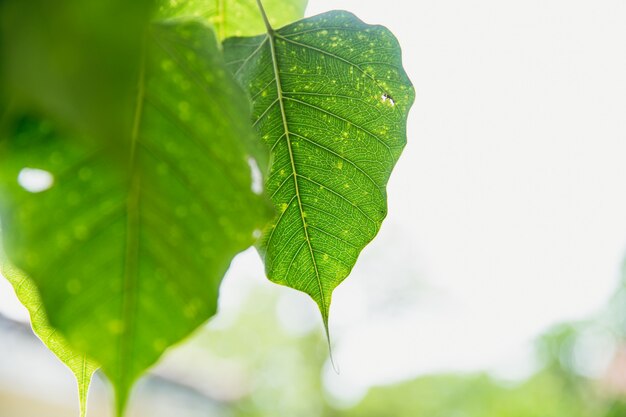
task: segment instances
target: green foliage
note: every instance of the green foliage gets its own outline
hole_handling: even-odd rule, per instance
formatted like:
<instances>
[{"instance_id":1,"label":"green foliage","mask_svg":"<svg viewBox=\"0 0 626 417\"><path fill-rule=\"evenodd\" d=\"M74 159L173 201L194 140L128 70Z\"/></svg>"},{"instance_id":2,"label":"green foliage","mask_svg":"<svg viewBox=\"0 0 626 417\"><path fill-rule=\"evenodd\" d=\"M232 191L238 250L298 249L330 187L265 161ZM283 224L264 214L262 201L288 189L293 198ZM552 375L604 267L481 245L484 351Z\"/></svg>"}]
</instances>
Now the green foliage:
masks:
<instances>
[{"instance_id":1,"label":"green foliage","mask_svg":"<svg viewBox=\"0 0 626 417\"><path fill-rule=\"evenodd\" d=\"M327 330L331 291L348 275L362 248L376 235L386 214L386 183L405 143L406 116L413 100L413 89L401 66L400 48L392 34L384 28L365 24L347 12L334 12L301 21L274 32L270 25L286 24L302 17L306 1L267 0L269 19L253 1L214 0L110 2L4 0L0 5L0 211L6 261L4 272L31 313L33 329L77 376L83 410L89 378L97 362L116 389L118 415L122 416L133 382L171 346L186 337L215 313L220 282L234 255L264 237L260 245L269 279L308 292L320 306ZM218 41L230 35L253 35L267 31L264 36L226 40L223 54ZM33 188L28 183L34 172L50 182ZM271 172L264 191L263 182L271 158ZM237 82L251 94L249 100Z\"/></svg>"},{"instance_id":2,"label":"green foliage","mask_svg":"<svg viewBox=\"0 0 626 417\"><path fill-rule=\"evenodd\" d=\"M153 0L112 0L95 2L80 0L5 0L0 3L0 71L6 92L17 102L43 112L59 120L65 125L103 141L118 140L131 122L125 115L128 98L132 96L136 77L137 57L141 46L141 36L152 12Z\"/></svg>"},{"instance_id":3,"label":"green foliage","mask_svg":"<svg viewBox=\"0 0 626 417\"><path fill-rule=\"evenodd\" d=\"M544 363L538 360L539 370L529 377L514 381L503 381L482 373L450 373L426 375L410 380L370 388L363 399L353 406L343 400L337 403L332 396L336 391L345 392L343 387L334 384L323 384L321 380L351 378L347 371L343 376L328 375L324 365L328 357L322 345L323 335L318 331L305 332L286 326L284 317L280 317L275 305L284 302L288 294L270 286L260 286L251 291L247 286L240 296L241 306L228 312L227 320L198 332L191 341L172 354L170 365L184 369L197 363L209 363L205 384L209 386L223 380L221 369L225 367L236 370L230 374L237 382L218 387L227 391L229 398L222 411L210 415L217 417L257 417L280 416L319 417L624 417L626 410L622 392L613 392L608 383L574 374L573 370L557 369L548 360ZM545 339L553 340L555 350L562 333L560 328L551 331L536 342L543 345ZM570 341L562 340L562 347L566 349ZM355 383L347 382L350 393ZM330 385L332 395L325 389ZM385 358L377 358L383 365Z\"/></svg>"},{"instance_id":4,"label":"green foliage","mask_svg":"<svg viewBox=\"0 0 626 417\"><path fill-rule=\"evenodd\" d=\"M265 27L260 17L256 0L165 0L159 11L163 17L195 16L206 20L214 25L218 37L221 41L232 36L246 36L257 35L265 31ZM304 0L267 0L262 3L268 11L272 24L277 27L283 26L302 18L308 1Z\"/></svg>"},{"instance_id":5,"label":"green foliage","mask_svg":"<svg viewBox=\"0 0 626 417\"><path fill-rule=\"evenodd\" d=\"M87 393L91 378L98 366L84 354L72 349L62 335L49 324L35 284L22 272L10 264L4 257L0 261L0 270L14 288L17 296L20 301L27 309L30 315L31 323L34 332L42 341L74 374L77 381L81 417L86 416Z\"/></svg>"},{"instance_id":6,"label":"green foliage","mask_svg":"<svg viewBox=\"0 0 626 417\"><path fill-rule=\"evenodd\" d=\"M531 378L517 385L505 386L485 375L468 375L462 376L448 375L428 376L401 384L373 389L361 403L353 409L337 414L342 417L376 417L386 415L397 417L429 417L433 416L494 417L604 417L607 407L606 402L596 398L586 398L577 391L573 391L561 380L559 375L548 371L542 371ZM590 390L590 386L585 387Z\"/></svg>"},{"instance_id":7,"label":"green foliage","mask_svg":"<svg viewBox=\"0 0 626 417\"><path fill-rule=\"evenodd\" d=\"M385 186L406 142L406 118L414 98L414 91L401 65L400 48L394 36L384 27L367 25L348 12L331 12L305 19L276 31L268 27L267 34L253 38L231 38L223 44L228 65L252 97L254 124L272 153L273 161L266 187L279 214L265 232L260 247L269 280L307 293L318 303L326 327L332 291L350 272L361 250L375 237L387 212Z\"/></svg>"},{"instance_id":8,"label":"green foliage","mask_svg":"<svg viewBox=\"0 0 626 417\"><path fill-rule=\"evenodd\" d=\"M251 140L247 106L242 94L221 66L212 32L199 23L156 24L149 33L139 84L134 126L124 141L128 146L111 157L111 152L68 139L50 123L20 118L2 152L4 238L11 260L29 274L40 290L51 323L63 333L73 345L96 360L115 385L122 408L132 382L170 346L188 334L215 313L219 283L234 255L254 242L253 231L263 226L270 212L262 197L252 191L249 160L256 150L246 146ZM24 166L50 171L56 181L50 190L33 194L15 182Z\"/></svg>"}]
</instances>

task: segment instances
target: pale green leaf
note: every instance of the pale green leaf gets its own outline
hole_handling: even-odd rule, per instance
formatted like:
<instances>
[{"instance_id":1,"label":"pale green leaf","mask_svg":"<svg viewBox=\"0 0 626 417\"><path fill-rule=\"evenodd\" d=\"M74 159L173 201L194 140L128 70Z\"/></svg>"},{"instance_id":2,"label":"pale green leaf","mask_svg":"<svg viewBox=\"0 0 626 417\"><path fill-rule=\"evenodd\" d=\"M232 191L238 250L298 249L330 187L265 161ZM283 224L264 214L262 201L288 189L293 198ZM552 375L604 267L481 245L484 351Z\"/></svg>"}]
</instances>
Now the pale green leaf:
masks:
<instances>
[{"instance_id":1,"label":"pale green leaf","mask_svg":"<svg viewBox=\"0 0 626 417\"><path fill-rule=\"evenodd\" d=\"M252 98L254 123L263 140L271 149L273 161L266 187L279 214L266 230L260 247L269 280L304 291L318 303L326 328L332 291L348 276L362 249L375 237L387 212L386 184L406 142L406 118L414 99L414 90L402 67L400 46L394 36L385 27L367 25L350 13L334 11L300 21L278 30L269 29L267 34L251 38L230 38L223 43L228 65Z\"/></svg>"},{"instance_id":2,"label":"pale green leaf","mask_svg":"<svg viewBox=\"0 0 626 417\"><path fill-rule=\"evenodd\" d=\"M80 416L85 417L88 390L92 376L98 367L96 363L88 359L86 355L72 349L60 333L50 326L46 316L35 284L21 271L7 261L4 254L0 254L0 271L13 287L19 300L27 309L30 315L31 325L34 332L42 341L74 374L77 382L80 410Z\"/></svg>"},{"instance_id":3,"label":"pale green leaf","mask_svg":"<svg viewBox=\"0 0 626 417\"><path fill-rule=\"evenodd\" d=\"M62 332L71 345L97 361L116 388L118 411L121 415L133 382L173 344L181 340L216 312L219 284L234 255L254 243L256 236L273 213L254 178L263 181L256 163L262 161L249 121L250 113L248 100L224 67L212 30L199 22L172 22L153 25L147 33L133 112L127 116L135 122L122 140L126 147L112 152L104 147L88 146L89 141L66 140L67 133L49 122L30 117L15 118L9 139L3 141L0 153L1 187L0 200L5 248L11 262L24 270L37 286L51 324ZM32 187L28 177L53 178L51 187ZM118 140L108 146L118 146Z\"/></svg>"},{"instance_id":4,"label":"pale green leaf","mask_svg":"<svg viewBox=\"0 0 626 417\"><path fill-rule=\"evenodd\" d=\"M265 28L255 0L164 0L160 12L164 17L183 16L196 16L207 20L213 24L220 40L234 36L249 36L264 33ZM276 27L280 27L298 20L303 17L308 0L267 0L263 3L269 14L271 23Z\"/></svg>"}]
</instances>

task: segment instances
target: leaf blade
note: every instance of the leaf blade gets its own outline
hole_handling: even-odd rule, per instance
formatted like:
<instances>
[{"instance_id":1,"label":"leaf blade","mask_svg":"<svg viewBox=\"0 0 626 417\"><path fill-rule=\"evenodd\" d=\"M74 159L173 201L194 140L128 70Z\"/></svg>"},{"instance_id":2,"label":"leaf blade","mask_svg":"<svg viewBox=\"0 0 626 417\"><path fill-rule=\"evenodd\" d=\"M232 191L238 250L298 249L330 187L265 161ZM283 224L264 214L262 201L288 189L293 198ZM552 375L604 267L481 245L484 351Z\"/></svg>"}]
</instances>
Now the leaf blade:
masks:
<instances>
[{"instance_id":1,"label":"leaf blade","mask_svg":"<svg viewBox=\"0 0 626 417\"><path fill-rule=\"evenodd\" d=\"M257 9L256 0L188 0L186 1L168 2L160 8L161 15L166 18L178 16L195 16L206 20L214 26L220 41L233 36L247 36L256 35L264 32L264 26ZM272 24L279 27L303 18L308 0L266 0L264 3L272 18Z\"/></svg>"},{"instance_id":2,"label":"leaf blade","mask_svg":"<svg viewBox=\"0 0 626 417\"><path fill-rule=\"evenodd\" d=\"M42 307L42 303L35 284L23 273L9 263L3 254L0 258L0 271L13 287L20 302L27 308L30 317L32 330L37 336L55 355L62 362L71 370L75 377L77 384L79 402L80 416L85 417L87 409L87 397L91 379L98 367L96 363L88 359L85 354L74 351L63 337L49 323Z\"/></svg>"},{"instance_id":3,"label":"leaf blade","mask_svg":"<svg viewBox=\"0 0 626 417\"><path fill-rule=\"evenodd\" d=\"M234 255L254 243L253 230L263 227L272 212L260 190L254 190L250 160L263 167L263 157L249 126L249 106L241 91L225 69L211 30L199 22L175 22L155 23L146 42L144 70L139 75L133 129L123 141L128 146L116 153L87 141L66 140L69 135L50 122L27 117L17 120L12 137L4 142L2 172L2 217L6 226L3 235L10 259L29 274L38 286L51 323L62 331L72 345L96 359L116 387L118 415L122 415L132 383L173 344L178 342L216 312L219 284ZM55 180L51 188L38 193L27 192L15 180L25 166L49 172Z\"/></svg>"},{"instance_id":4,"label":"leaf blade","mask_svg":"<svg viewBox=\"0 0 626 417\"><path fill-rule=\"evenodd\" d=\"M303 291L310 295L318 305L328 333L328 312L332 292L349 274L361 251L376 235L387 212L386 184L406 142L406 118L414 98L413 88L402 67L400 49L395 37L384 27L367 25L348 12L331 12L303 20L275 31L269 27L268 34L252 38L228 38L224 44L225 54L233 72L252 98L254 123L261 136L271 149L274 160L267 183L267 189L279 213L272 225L266 229L260 247L269 280Z\"/></svg>"}]
</instances>

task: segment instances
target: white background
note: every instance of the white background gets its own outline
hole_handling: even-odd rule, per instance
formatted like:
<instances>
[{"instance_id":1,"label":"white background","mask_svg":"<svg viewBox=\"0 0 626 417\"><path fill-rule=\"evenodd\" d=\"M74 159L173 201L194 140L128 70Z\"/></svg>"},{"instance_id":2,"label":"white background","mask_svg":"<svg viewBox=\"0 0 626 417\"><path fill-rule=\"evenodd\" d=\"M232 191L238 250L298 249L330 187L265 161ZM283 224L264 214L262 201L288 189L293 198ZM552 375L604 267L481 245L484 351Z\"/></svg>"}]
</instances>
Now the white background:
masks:
<instances>
[{"instance_id":1,"label":"white background","mask_svg":"<svg viewBox=\"0 0 626 417\"><path fill-rule=\"evenodd\" d=\"M390 213L377 240L364 251L352 276L335 292L333 308L337 357L342 375L326 372L326 382L337 390L390 381L429 371L489 369L510 378L532 370L530 341L554 322L585 317L601 307L617 285L622 259L626 254L626 11L625 1L536 0L532 1L480 0L375 1L371 0L310 0L309 15L339 8L353 12L367 23L383 24L394 32L402 45L404 65L416 89L416 100L409 118L408 145L389 184ZM409 304L385 314L397 301L391 293L416 295ZM350 310L367 300L356 315Z\"/></svg>"}]
</instances>

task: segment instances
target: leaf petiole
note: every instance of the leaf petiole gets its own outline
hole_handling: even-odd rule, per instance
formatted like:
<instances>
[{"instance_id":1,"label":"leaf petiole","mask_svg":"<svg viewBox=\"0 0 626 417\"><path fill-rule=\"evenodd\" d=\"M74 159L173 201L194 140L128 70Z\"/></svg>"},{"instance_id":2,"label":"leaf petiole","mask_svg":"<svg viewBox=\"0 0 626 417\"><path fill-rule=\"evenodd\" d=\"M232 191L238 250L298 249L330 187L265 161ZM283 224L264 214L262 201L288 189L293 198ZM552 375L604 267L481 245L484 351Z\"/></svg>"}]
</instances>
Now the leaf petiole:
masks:
<instances>
[{"instance_id":1,"label":"leaf petiole","mask_svg":"<svg viewBox=\"0 0 626 417\"><path fill-rule=\"evenodd\" d=\"M256 0L259 9L265 24L266 28L267 31L270 36L272 35L274 31L270 23L264 8L262 4L261 0Z\"/></svg>"}]
</instances>

